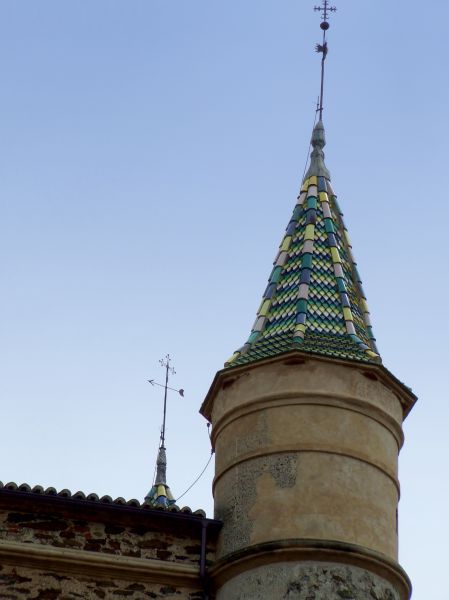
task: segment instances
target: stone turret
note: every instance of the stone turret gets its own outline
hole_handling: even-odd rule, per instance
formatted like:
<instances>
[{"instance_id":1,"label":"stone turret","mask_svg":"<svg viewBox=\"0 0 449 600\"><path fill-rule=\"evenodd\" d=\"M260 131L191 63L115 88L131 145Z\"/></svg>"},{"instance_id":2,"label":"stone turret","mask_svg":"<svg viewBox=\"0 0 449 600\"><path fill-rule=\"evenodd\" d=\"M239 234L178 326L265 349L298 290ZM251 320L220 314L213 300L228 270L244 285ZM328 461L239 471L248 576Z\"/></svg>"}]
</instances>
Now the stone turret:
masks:
<instances>
[{"instance_id":1,"label":"stone turret","mask_svg":"<svg viewBox=\"0 0 449 600\"><path fill-rule=\"evenodd\" d=\"M367 303L348 236L324 160L324 127L321 120L313 130L311 163L279 250L250 337L216 376L200 412L213 424L212 439L216 454L214 486L215 517L224 523L219 539L217 561L211 573L218 600L280 599L317 600L409 600L411 589L409 579L398 563L397 510L399 497L398 454L403 443L402 422L416 400L410 389L395 378L382 364L373 333Z\"/></svg>"}]
</instances>

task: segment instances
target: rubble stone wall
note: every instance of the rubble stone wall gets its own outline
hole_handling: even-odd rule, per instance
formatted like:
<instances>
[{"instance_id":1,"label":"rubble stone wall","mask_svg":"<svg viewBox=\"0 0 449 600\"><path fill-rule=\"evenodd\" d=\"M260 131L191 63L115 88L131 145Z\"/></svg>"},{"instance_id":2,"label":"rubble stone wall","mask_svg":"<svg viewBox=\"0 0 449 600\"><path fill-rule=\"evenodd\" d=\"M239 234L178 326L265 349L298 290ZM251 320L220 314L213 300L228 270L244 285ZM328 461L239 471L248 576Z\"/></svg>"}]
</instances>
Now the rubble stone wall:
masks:
<instances>
[{"instance_id":1,"label":"rubble stone wall","mask_svg":"<svg viewBox=\"0 0 449 600\"><path fill-rule=\"evenodd\" d=\"M159 584L119 580L68 575L40 570L6 565L0 565L0 597L4 600L87 600L115 599L146 600L150 599L159 600L199 600L203 598L202 592L185 589L168 584L163 585Z\"/></svg>"},{"instance_id":2,"label":"rubble stone wall","mask_svg":"<svg viewBox=\"0 0 449 600\"><path fill-rule=\"evenodd\" d=\"M201 549L199 538L194 540L181 534L155 532L151 526L142 525L126 526L90 521L86 518L61 516L56 514L39 514L12 510L0 512L0 540L48 545L58 548L67 548L129 557L198 564Z\"/></svg>"},{"instance_id":3,"label":"rubble stone wall","mask_svg":"<svg viewBox=\"0 0 449 600\"><path fill-rule=\"evenodd\" d=\"M200 574L202 529L205 524L203 514L149 510L143 507L94 506L86 501L52 499L27 493L19 494L4 492L0 497L0 599L5 600L88 600L129 598L133 600L199 600L204 598L204 579ZM210 527L205 556L205 566L212 564L215 558L216 522L207 520Z\"/></svg>"}]
</instances>

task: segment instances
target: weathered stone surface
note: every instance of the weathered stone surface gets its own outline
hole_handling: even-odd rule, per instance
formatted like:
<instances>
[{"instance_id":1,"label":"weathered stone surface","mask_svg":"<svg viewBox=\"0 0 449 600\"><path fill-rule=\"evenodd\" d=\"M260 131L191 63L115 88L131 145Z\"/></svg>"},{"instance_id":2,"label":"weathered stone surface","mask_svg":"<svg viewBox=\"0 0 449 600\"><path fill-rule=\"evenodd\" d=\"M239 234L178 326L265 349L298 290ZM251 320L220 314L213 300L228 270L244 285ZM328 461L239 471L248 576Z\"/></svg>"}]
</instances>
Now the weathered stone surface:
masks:
<instances>
[{"instance_id":1,"label":"weathered stone surface","mask_svg":"<svg viewBox=\"0 0 449 600\"><path fill-rule=\"evenodd\" d=\"M397 560L396 512L399 496L397 472L398 453L402 442L402 406L397 394L378 377L366 378L364 367L308 357L299 364L281 358L223 373L223 383L215 387L209 395L207 402L213 426L212 435L217 457L214 484L215 514L224 523L217 548L218 559L249 546L287 539L312 539L336 541L359 546Z\"/></svg>"},{"instance_id":2,"label":"weathered stone surface","mask_svg":"<svg viewBox=\"0 0 449 600\"><path fill-rule=\"evenodd\" d=\"M228 475L228 484L221 495L216 498L215 517L227 524L223 530L221 555L244 547L250 544L254 523L257 518L257 514L252 514L252 510L258 499L258 482L264 475L273 480L281 493L294 486L296 481L298 455L285 453L277 456L267 456L256 458L241 464Z\"/></svg>"},{"instance_id":3,"label":"weathered stone surface","mask_svg":"<svg viewBox=\"0 0 449 600\"><path fill-rule=\"evenodd\" d=\"M397 509L399 496L398 454L403 442L402 422L405 412L413 403L414 397L383 369L293 353L218 372L201 410L212 423L212 439L216 453L214 488L215 516L223 522L217 545L217 560L211 575L220 600L400 600L409 600L408 578L397 563ZM332 577L320 567L304 568L306 561L333 561ZM388 581L377 580L370 572L382 574Z\"/></svg>"},{"instance_id":4,"label":"weathered stone surface","mask_svg":"<svg viewBox=\"0 0 449 600\"><path fill-rule=\"evenodd\" d=\"M197 564L199 560L200 544L193 544L190 537L184 538L180 535L161 533L155 535L154 531L142 529L138 531L134 528L117 526L95 522L91 522L68 518L62 519L61 516L43 515L28 513L0 511L0 539L17 542L34 543L48 545L60 548L69 548L121 556L177 562L181 561ZM212 558L209 551L208 560Z\"/></svg>"},{"instance_id":5,"label":"weathered stone surface","mask_svg":"<svg viewBox=\"0 0 449 600\"><path fill-rule=\"evenodd\" d=\"M241 574L224 584L217 595L217 600L399 600L399 595L387 581L369 572L357 567L339 565L332 563L321 563L311 562L293 563L289 562L263 566Z\"/></svg>"},{"instance_id":6,"label":"weathered stone surface","mask_svg":"<svg viewBox=\"0 0 449 600\"><path fill-rule=\"evenodd\" d=\"M201 571L203 531L207 531L205 555L205 565L214 563L216 539L220 523L199 517L125 506L94 506L83 500L68 500L6 489L0 496L0 598L8 600L39 600L112 599L199 600L203 594L206 579Z\"/></svg>"},{"instance_id":7,"label":"weathered stone surface","mask_svg":"<svg viewBox=\"0 0 449 600\"><path fill-rule=\"evenodd\" d=\"M131 600L142 600L146 599L163 600L196 600L201 597L200 593L189 590L166 585L143 583L119 580L93 580L83 577L63 576L59 574L20 567L15 567L4 565L0 575L0 598L7 600L97 600L103 599L108 600L124 598Z\"/></svg>"}]
</instances>

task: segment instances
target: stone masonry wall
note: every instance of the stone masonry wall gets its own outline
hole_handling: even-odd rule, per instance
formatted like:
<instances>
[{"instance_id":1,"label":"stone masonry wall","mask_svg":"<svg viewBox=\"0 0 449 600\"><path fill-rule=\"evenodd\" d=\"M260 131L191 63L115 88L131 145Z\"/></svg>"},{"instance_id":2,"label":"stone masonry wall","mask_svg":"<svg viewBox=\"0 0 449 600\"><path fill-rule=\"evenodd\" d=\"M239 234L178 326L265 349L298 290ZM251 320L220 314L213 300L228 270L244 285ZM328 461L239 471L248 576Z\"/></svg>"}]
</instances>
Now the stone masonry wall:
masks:
<instances>
[{"instance_id":1,"label":"stone masonry wall","mask_svg":"<svg viewBox=\"0 0 449 600\"><path fill-rule=\"evenodd\" d=\"M389 583L374 574L354 566L346 566L330 563L305 562L299 563L280 563L264 566L241 574L225 584L218 593L217 600L247 600L251 599L264 600L399 600L399 594Z\"/></svg>"},{"instance_id":2,"label":"stone masonry wall","mask_svg":"<svg viewBox=\"0 0 449 600\"><path fill-rule=\"evenodd\" d=\"M201 511L193 515L189 509L166 511L152 510L138 504L122 506L38 494L0 489L0 599L5 600L92 600L129 598L133 600L199 600L204 598L205 579L200 573L202 547L201 543L203 527L208 527L205 560L206 567L215 560L215 545L220 523L206 519Z\"/></svg>"},{"instance_id":3,"label":"stone masonry wall","mask_svg":"<svg viewBox=\"0 0 449 600\"><path fill-rule=\"evenodd\" d=\"M129 557L198 564L200 552L200 540L194 540L181 534L155 532L153 528L142 524L127 526L89 521L85 518L46 514L40 515L28 512L6 511L0 513L0 539L11 541L49 545L58 548L68 548ZM211 551L209 547L209 561L211 558Z\"/></svg>"},{"instance_id":4,"label":"stone masonry wall","mask_svg":"<svg viewBox=\"0 0 449 600\"><path fill-rule=\"evenodd\" d=\"M109 579L78 577L39 570L5 565L0 565L0 599L5 600L82 600L119 600L123 599L136 600L201 600L203 596L201 591L193 591L168 585L146 583Z\"/></svg>"}]
</instances>

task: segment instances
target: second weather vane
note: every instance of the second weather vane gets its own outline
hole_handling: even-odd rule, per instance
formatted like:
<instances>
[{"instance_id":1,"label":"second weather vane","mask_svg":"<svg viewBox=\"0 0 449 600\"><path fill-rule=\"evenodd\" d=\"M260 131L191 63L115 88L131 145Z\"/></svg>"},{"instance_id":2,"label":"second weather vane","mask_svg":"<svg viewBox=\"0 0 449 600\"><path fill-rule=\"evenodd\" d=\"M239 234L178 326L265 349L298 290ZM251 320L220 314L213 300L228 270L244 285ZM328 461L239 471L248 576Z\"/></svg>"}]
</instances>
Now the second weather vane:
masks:
<instances>
[{"instance_id":1,"label":"second weather vane","mask_svg":"<svg viewBox=\"0 0 449 600\"><path fill-rule=\"evenodd\" d=\"M160 438L160 448L165 448L165 435L166 423L167 401L167 391L170 390L174 391L178 393L183 397L184 395L184 389L176 389L168 386L169 376L170 372L173 376L176 372L174 368L171 364L171 358L168 353L165 358L159 360L160 364L165 370L165 384L156 383L154 379L150 380L146 380L153 386L157 386L165 388L164 389L163 419Z\"/></svg>"}]
</instances>

